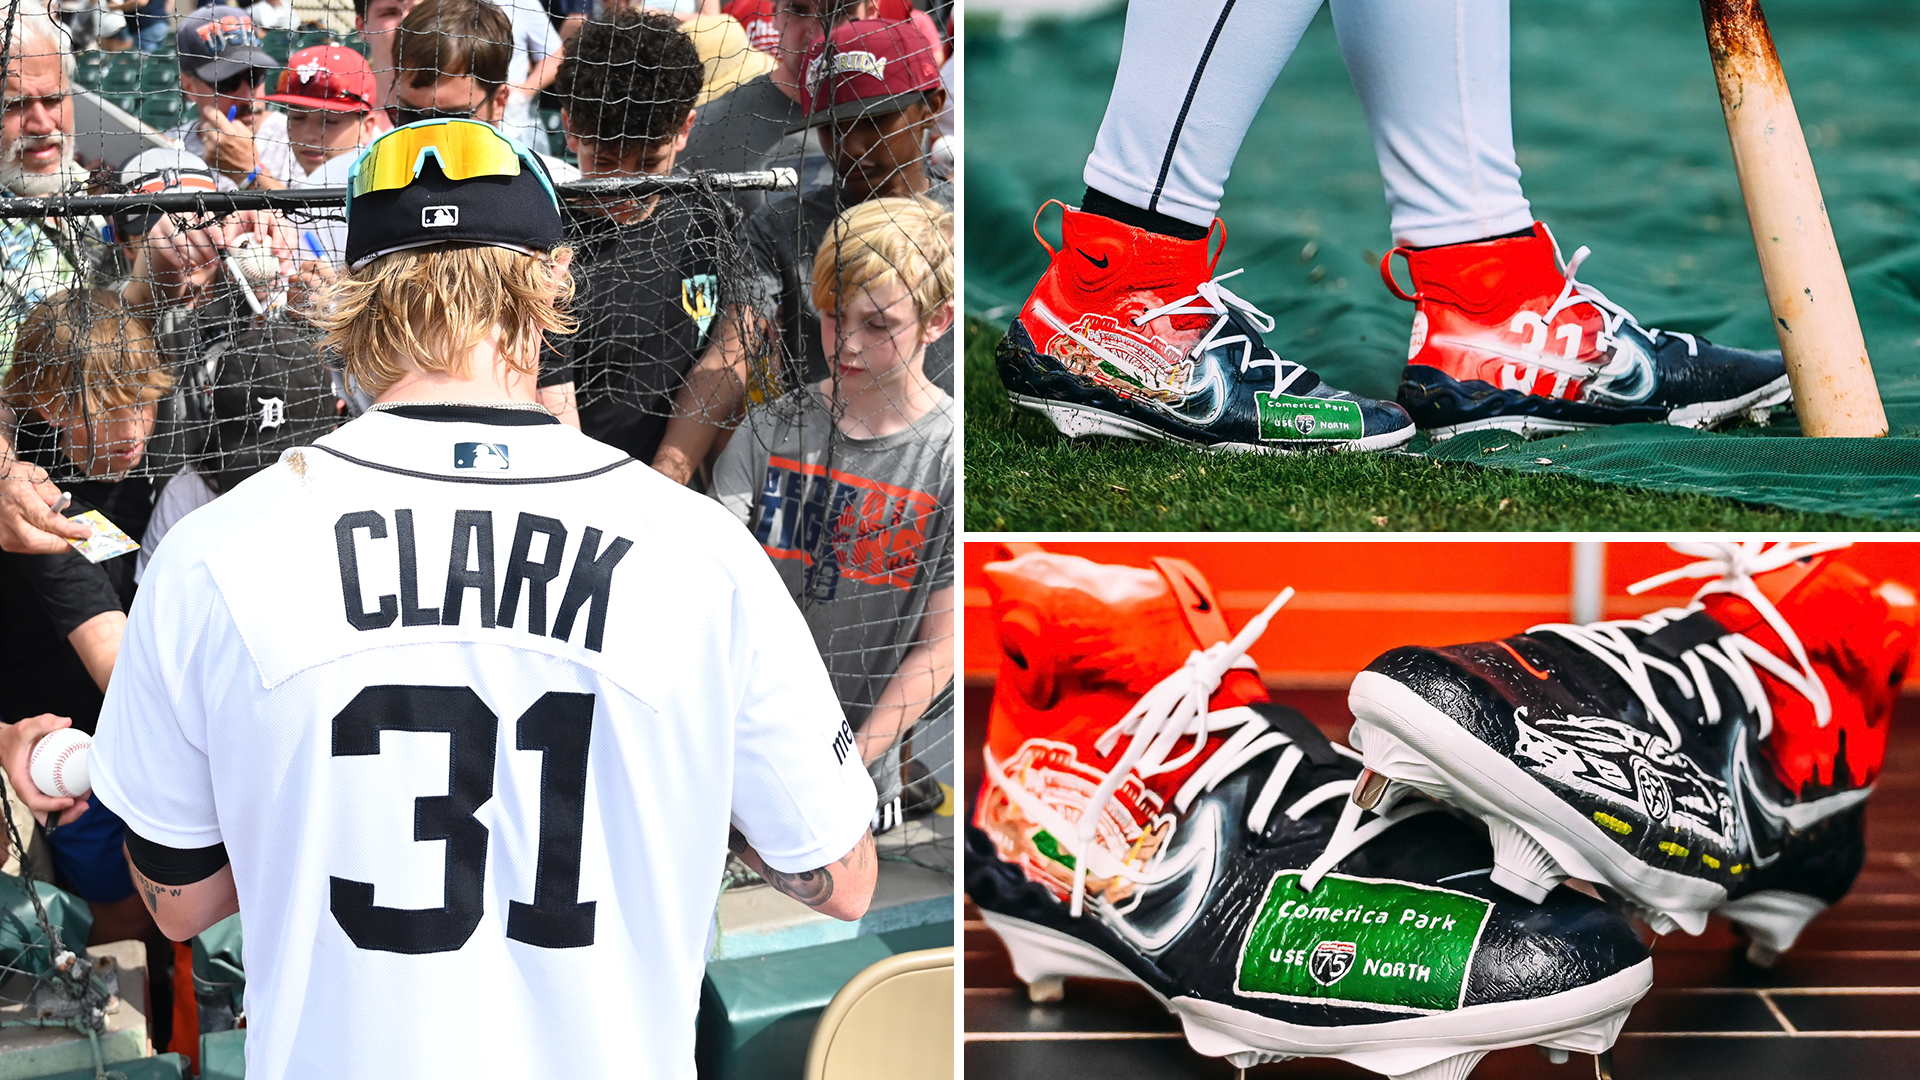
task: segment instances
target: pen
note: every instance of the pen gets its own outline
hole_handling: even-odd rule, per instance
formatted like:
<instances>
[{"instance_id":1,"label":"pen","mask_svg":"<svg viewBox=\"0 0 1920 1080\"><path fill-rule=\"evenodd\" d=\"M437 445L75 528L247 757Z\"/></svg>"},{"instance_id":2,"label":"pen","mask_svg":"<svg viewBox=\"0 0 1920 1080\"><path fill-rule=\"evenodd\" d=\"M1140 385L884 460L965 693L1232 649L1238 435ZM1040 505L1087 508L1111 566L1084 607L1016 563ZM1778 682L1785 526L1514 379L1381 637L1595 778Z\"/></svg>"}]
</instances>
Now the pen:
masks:
<instances>
[{"instance_id":1,"label":"pen","mask_svg":"<svg viewBox=\"0 0 1920 1080\"><path fill-rule=\"evenodd\" d=\"M227 112L227 118L229 122L235 122L237 118L238 106L230 106Z\"/></svg>"},{"instance_id":2,"label":"pen","mask_svg":"<svg viewBox=\"0 0 1920 1080\"><path fill-rule=\"evenodd\" d=\"M303 236L308 247L319 261L327 261L327 254L312 230L303 230Z\"/></svg>"}]
</instances>

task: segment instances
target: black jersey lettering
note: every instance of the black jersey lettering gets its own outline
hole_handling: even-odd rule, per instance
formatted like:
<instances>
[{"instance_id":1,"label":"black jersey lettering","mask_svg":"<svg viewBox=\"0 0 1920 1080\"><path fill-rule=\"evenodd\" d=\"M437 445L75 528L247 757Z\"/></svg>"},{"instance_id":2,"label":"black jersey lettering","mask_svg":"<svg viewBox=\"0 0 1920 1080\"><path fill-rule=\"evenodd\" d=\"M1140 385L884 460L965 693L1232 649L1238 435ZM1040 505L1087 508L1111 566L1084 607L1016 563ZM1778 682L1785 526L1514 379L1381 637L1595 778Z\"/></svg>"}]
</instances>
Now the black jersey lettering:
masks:
<instances>
[{"instance_id":1,"label":"black jersey lettering","mask_svg":"<svg viewBox=\"0 0 1920 1080\"><path fill-rule=\"evenodd\" d=\"M511 552L500 597L497 625L508 628L514 627L523 582L527 593L528 631L536 635L545 635L547 631L547 585L559 574L567 536L566 526L557 519L523 512L519 515ZM535 535L545 536L545 545L541 560L536 562L530 558Z\"/></svg>"},{"instance_id":2,"label":"black jersey lettering","mask_svg":"<svg viewBox=\"0 0 1920 1080\"><path fill-rule=\"evenodd\" d=\"M369 510L344 514L336 523L335 535L344 605L347 619L358 630L380 629L392 625L398 615L398 599L390 593L379 597L376 611L366 611L359 575L359 568L353 533L359 529L366 529L371 540L384 539L388 534L387 522L378 512Z\"/></svg>"},{"instance_id":3,"label":"black jersey lettering","mask_svg":"<svg viewBox=\"0 0 1920 1080\"><path fill-rule=\"evenodd\" d=\"M554 625L552 637L563 640L569 639L575 617L583 605L591 604L584 646L591 651L601 651L613 570L633 545L630 540L616 536L603 551L599 547L602 534L598 528L586 527Z\"/></svg>"},{"instance_id":4,"label":"black jersey lettering","mask_svg":"<svg viewBox=\"0 0 1920 1080\"><path fill-rule=\"evenodd\" d=\"M344 514L334 525L344 605L349 623L359 630L384 629L399 621L402 626L459 625L466 611L469 591L476 592L481 628L515 628L523 590L526 598L526 630L531 633L568 641L583 607L587 614L584 648L602 651L614 570L632 547L631 540L615 536L602 547L603 531L586 526L549 632L549 585L560 577L569 530L558 518L519 513L503 584L497 576L493 513L486 510L454 510L445 589L441 607L421 607L420 570L413 509L401 508L392 512L400 592L377 597L375 610L367 610L355 533L364 528L372 541L388 536L388 522L380 512L368 510ZM544 538L539 559L532 556L536 537Z\"/></svg>"},{"instance_id":5,"label":"black jersey lettering","mask_svg":"<svg viewBox=\"0 0 1920 1080\"><path fill-rule=\"evenodd\" d=\"M412 509L396 509L395 515L399 553L400 606L403 626L436 625L440 623L440 611L436 608L420 608L419 603L418 565Z\"/></svg>"},{"instance_id":6,"label":"black jersey lettering","mask_svg":"<svg viewBox=\"0 0 1920 1080\"><path fill-rule=\"evenodd\" d=\"M456 625L460 623L464 598L470 588L480 593L479 614L482 629L495 627L495 581L493 518L490 510L459 510L455 513L442 618L443 625ZM476 548L479 566L468 569Z\"/></svg>"}]
</instances>

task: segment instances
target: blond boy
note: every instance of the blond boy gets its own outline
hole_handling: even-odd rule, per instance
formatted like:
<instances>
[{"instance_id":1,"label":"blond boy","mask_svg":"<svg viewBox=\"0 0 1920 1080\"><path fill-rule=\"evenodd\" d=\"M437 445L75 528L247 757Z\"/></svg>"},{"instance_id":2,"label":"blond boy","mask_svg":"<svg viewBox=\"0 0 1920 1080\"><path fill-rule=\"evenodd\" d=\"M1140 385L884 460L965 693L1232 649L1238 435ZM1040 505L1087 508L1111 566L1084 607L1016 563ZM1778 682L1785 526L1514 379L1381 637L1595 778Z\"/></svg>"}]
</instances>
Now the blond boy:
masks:
<instances>
[{"instance_id":1,"label":"blond boy","mask_svg":"<svg viewBox=\"0 0 1920 1080\"><path fill-rule=\"evenodd\" d=\"M896 823L902 736L942 702L953 671L953 402L925 376L926 347L950 330L955 319L952 212L925 198L879 198L856 205L840 214L815 258L812 285L832 374L823 381L753 411L721 456L715 471L715 496L751 529L804 611L881 793L879 827Z\"/></svg>"}]
</instances>

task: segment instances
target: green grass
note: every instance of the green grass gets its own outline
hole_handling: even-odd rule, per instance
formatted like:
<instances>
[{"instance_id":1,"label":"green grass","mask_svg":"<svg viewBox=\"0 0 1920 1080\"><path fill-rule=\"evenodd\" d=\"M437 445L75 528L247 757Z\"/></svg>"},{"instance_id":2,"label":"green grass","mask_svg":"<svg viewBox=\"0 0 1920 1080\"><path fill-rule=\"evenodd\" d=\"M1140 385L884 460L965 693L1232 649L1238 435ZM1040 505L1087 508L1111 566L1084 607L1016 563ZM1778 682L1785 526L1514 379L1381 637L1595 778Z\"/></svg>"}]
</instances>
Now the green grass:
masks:
<instances>
[{"instance_id":1,"label":"green grass","mask_svg":"<svg viewBox=\"0 0 1920 1080\"><path fill-rule=\"evenodd\" d=\"M991 355L1001 336L1000 329L969 320L966 339L965 527L973 531L1592 531L1657 530L1865 531L1898 528L1898 523L1830 514L1806 513L1704 496L1660 493L1566 477L1529 474L1434 460L1411 454L1214 455L1176 446L1107 439L1067 440L1036 414L1013 410L1004 394Z\"/></svg>"}]
</instances>

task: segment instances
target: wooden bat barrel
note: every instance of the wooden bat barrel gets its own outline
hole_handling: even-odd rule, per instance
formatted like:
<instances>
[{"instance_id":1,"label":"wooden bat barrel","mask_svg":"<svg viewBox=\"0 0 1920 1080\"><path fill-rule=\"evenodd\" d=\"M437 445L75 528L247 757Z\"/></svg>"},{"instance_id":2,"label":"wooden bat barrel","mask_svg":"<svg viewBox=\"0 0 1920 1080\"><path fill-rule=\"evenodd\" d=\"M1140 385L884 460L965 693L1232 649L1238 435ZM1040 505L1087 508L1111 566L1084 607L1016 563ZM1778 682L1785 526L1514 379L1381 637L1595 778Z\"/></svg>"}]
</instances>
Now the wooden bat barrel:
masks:
<instances>
[{"instance_id":1,"label":"wooden bat barrel","mask_svg":"<svg viewBox=\"0 0 1920 1080\"><path fill-rule=\"evenodd\" d=\"M1710 51L1734 157L1774 321L1792 387L1794 403L1804 433L1815 436L1884 436L1888 429L1853 300L1800 123L1759 0L1700 0Z\"/></svg>"}]
</instances>

